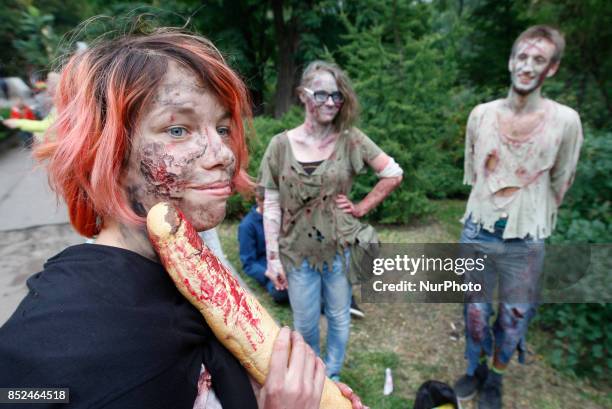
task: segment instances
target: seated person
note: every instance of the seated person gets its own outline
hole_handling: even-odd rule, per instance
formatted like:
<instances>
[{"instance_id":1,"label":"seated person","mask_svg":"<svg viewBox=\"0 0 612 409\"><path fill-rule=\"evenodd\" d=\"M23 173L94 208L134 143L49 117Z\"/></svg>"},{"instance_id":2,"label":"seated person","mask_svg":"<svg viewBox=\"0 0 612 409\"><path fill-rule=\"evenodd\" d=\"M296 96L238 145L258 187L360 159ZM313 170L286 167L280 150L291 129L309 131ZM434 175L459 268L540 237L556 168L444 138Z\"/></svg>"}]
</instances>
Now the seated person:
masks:
<instances>
[{"instance_id":1,"label":"seated person","mask_svg":"<svg viewBox=\"0 0 612 409\"><path fill-rule=\"evenodd\" d=\"M260 284L265 287L276 303L286 303L288 300L287 290L280 291L276 289L273 283L268 276L266 256L266 249L262 215L263 211L263 198L256 194L256 203L239 224L238 234L240 258L243 268L247 275L253 278Z\"/></svg>"}]
</instances>

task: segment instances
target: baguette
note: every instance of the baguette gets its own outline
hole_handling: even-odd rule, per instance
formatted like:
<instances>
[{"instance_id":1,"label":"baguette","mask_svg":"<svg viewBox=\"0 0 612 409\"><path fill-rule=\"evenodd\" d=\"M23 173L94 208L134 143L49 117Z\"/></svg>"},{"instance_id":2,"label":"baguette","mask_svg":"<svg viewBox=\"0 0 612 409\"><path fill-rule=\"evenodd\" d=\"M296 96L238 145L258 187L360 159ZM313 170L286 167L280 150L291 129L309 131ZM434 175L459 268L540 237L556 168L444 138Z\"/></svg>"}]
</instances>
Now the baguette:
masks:
<instances>
[{"instance_id":1,"label":"baguette","mask_svg":"<svg viewBox=\"0 0 612 409\"><path fill-rule=\"evenodd\" d=\"M253 295L243 289L227 269L202 241L197 232L180 211L171 204L162 202L151 208L147 216L147 227L150 239L164 266L179 290L201 313L219 341L236 357L247 371L260 385L264 384L268 371L274 342L281 329ZM321 409L352 409L352 403L343 396L337 386L330 380L326 378L320 406Z\"/></svg>"}]
</instances>

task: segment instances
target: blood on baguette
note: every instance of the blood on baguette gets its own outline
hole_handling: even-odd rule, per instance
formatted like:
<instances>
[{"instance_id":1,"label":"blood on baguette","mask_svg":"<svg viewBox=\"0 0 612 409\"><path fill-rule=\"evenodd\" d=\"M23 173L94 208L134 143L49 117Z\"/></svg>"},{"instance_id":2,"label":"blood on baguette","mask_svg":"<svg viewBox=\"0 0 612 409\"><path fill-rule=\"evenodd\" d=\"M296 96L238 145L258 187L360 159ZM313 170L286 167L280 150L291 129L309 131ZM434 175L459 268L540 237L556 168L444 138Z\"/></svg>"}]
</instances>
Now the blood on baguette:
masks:
<instances>
[{"instance_id":1,"label":"blood on baguette","mask_svg":"<svg viewBox=\"0 0 612 409\"><path fill-rule=\"evenodd\" d=\"M164 266L179 290L200 312L221 343L238 359L248 372L260 385L264 384L269 368L273 345L280 329L274 320L253 296L242 288L237 281L206 245L202 241L197 232L180 211L170 203L162 202L151 208L147 216L147 227L150 239ZM343 396L337 386L330 380L326 378L320 406L321 409L352 409L352 403Z\"/></svg>"}]
</instances>

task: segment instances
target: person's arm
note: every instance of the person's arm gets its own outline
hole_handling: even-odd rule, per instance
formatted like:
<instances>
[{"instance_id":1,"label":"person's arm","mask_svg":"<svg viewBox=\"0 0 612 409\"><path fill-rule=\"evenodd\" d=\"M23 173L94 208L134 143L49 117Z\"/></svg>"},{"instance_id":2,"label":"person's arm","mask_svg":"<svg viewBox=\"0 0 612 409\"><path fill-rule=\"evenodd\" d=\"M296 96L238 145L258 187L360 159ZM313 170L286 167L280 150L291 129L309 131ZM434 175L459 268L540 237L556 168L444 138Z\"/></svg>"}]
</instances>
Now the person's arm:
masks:
<instances>
[{"instance_id":1,"label":"person's arm","mask_svg":"<svg viewBox=\"0 0 612 409\"><path fill-rule=\"evenodd\" d=\"M36 133L44 132L48 129L52 122L51 118L48 116L42 120L16 119L8 119L3 121L4 125L12 129L18 129L25 132L38 132Z\"/></svg>"},{"instance_id":2,"label":"person's arm","mask_svg":"<svg viewBox=\"0 0 612 409\"><path fill-rule=\"evenodd\" d=\"M465 152L464 161L464 176L463 183L469 185L473 185L475 181L476 177L474 166L475 138L478 110L478 106L471 111L466 128Z\"/></svg>"},{"instance_id":3,"label":"person's arm","mask_svg":"<svg viewBox=\"0 0 612 409\"><path fill-rule=\"evenodd\" d=\"M583 139L583 135L580 117L576 112L572 112L573 116L564 131L555 162L550 172L551 180L551 185L554 192L556 201L558 206L562 203L564 197L574 180L576 168Z\"/></svg>"},{"instance_id":4,"label":"person's arm","mask_svg":"<svg viewBox=\"0 0 612 409\"><path fill-rule=\"evenodd\" d=\"M265 188L263 221L266 244L266 249L267 267L266 276L272 280L277 290L283 290L287 288L287 283L285 273L282 266L279 255L279 245L278 240L280 233L280 226L282 215L280 204L279 190Z\"/></svg>"},{"instance_id":5,"label":"person's arm","mask_svg":"<svg viewBox=\"0 0 612 409\"><path fill-rule=\"evenodd\" d=\"M400 173L394 176L381 177L375 186L366 196L363 200L354 205L345 195L338 195L336 201L339 207L346 213L352 214L355 217L362 217L376 207L390 194L400 185L403 178L401 170L394 160L384 153L381 153L368 164L379 174L383 173L389 165L396 166Z\"/></svg>"},{"instance_id":6,"label":"person's arm","mask_svg":"<svg viewBox=\"0 0 612 409\"><path fill-rule=\"evenodd\" d=\"M240 223L238 230L239 251L241 263L246 274L253 278L261 285L266 285L268 279L265 275L266 267L257 259L256 242L256 238L253 226L244 221Z\"/></svg>"},{"instance_id":7,"label":"person's arm","mask_svg":"<svg viewBox=\"0 0 612 409\"><path fill-rule=\"evenodd\" d=\"M376 172L380 179L374 187L366 196L363 200L354 205L345 195L338 195L336 199L337 205L346 213L352 214L355 217L362 217L377 206L400 185L403 178L403 172L394 160L385 153L381 153L368 163Z\"/></svg>"}]
</instances>

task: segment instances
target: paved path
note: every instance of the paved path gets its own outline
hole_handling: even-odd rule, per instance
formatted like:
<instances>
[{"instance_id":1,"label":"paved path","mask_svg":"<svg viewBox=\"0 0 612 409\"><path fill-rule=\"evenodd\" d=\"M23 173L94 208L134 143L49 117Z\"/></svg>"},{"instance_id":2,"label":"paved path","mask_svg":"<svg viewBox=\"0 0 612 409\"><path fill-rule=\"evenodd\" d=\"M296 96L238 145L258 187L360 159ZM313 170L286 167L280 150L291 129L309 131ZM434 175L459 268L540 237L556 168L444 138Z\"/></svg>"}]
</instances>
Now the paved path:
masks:
<instances>
[{"instance_id":1,"label":"paved path","mask_svg":"<svg viewBox=\"0 0 612 409\"><path fill-rule=\"evenodd\" d=\"M45 171L37 167L31 156L31 151L18 147L0 152L0 231L20 229L36 226L67 223L68 219L65 204L58 204L57 200L48 185Z\"/></svg>"},{"instance_id":2,"label":"paved path","mask_svg":"<svg viewBox=\"0 0 612 409\"><path fill-rule=\"evenodd\" d=\"M45 171L41 169L35 169L35 163L30 156L31 152L20 147L8 148L4 145L0 154L0 326L7 320L26 293L26 281L29 276L41 270L45 261L69 245L81 243L85 240L77 234L69 227L66 206L59 203L48 186Z\"/></svg>"}]
</instances>

